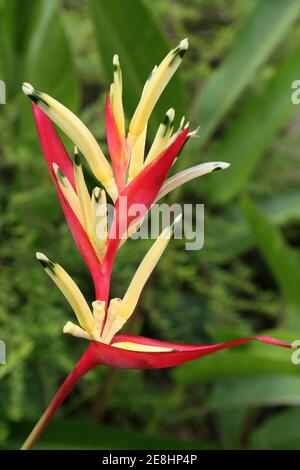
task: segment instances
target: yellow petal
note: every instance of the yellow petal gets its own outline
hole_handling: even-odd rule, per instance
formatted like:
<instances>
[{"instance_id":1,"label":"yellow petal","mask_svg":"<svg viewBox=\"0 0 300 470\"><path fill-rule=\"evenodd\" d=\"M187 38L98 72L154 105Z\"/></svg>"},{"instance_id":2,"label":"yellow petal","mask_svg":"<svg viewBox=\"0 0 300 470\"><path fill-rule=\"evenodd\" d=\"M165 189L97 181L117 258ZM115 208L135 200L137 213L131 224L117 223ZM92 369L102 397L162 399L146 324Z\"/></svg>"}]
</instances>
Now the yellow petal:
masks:
<instances>
[{"instance_id":1,"label":"yellow petal","mask_svg":"<svg viewBox=\"0 0 300 470\"><path fill-rule=\"evenodd\" d=\"M80 222L85 229L85 222L80 202L78 197L71 184L67 178L62 172L56 163L53 163L52 166L59 186L65 198L69 204L72 210Z\"/></svg>"},{"instance_id":2,"label":"yellow petal","mask_svg":"<svg viewBox=\"0 0 300 470\"><path fill-rule=\"evenodd\" d=\"M126 235L124 235L120 244L120 249L123 245L128 239L130 237L136 232L138 231L142 224L145 218L145 215L133 221L128 228Z\"/></svg>"},{"instance_id":3,"label":"yellow petal","mask_svg":"<svg viewBox=\"0 0 300 470\"><path fill-rule=\"evenodd\" d=\"M88 334L92 339L99 339L99 334L94 317L83 295L77 285L64 269L58 264L52 261L43 254L41 253L36 253L37 258L46 272L61 291L66 298L73 309L81 326Z\"/></svg>"},{"instance_id":4,"label":"yellow petal","mask_svg":"<svg viewBox=\"0 0 300 470\"><path fill-rule=\"evenodd\" d=\"M107 317L101 340L106 343L109 344L114 335L121 329L133 312L137 304L140 295L143 288L171 238L175 224L181 220L182 214L176 217L172 226L165 228L158 238L154 243L144 258L136 272L127 290L123 299L112 299L108 308Z\"/></svg>"},{"instance_id":5,"label":"yellow petal","mask_svg":"<svg viewBox=\"0 0 300 470\"><path fill-rule=\"evenodd\" d=\"M105 344L109 344L116 333L122 328L126 321L127 320L119 315L119 308L121 304L121 299L116 298L111 300L108 308L106 322L101 337L101 341L105 343Z\"/></svg>"},{"instance_id":6,"label":"yellow petal","mask_svg":"<svg viewBox=\"0 0 300 470\"><path fill-rule=\"evenodd\" d=\"M111 91L110 95L112 107L113 112L115 120L121 136L125 137L125 123L123 106L122 99L122 74L118 56L116 53L113 58L114 76L114 82L112 88L111 86Z\"/></svg>"},{"instance_id":7,"label":"yellow petal","mask_svg":"<svg viewBox=\"0 0 300 470\"><path fill-rule=\"evenodd\" d=\"M136 272L118 309L118 314L126 320L131 316L137 304L140 295L144 286L151 274L154 268L162 255L170 240L173 232L174 225L181 220L182 215L180 214L175 220L173 225L165 228L149 250Z\"/></svg>"},{"instance_id":8,"label":"yellow petal","mask_svg":"<svg viewBox=\"0 0 300 470\"><path fill-rule=\"evenodd\" d=\"M92 196L92 200L91 204L92 208L92 240L99 258L101 260L104 254L106 246L108 234L107 219L107 209L106 196L105 191L100 189L96 187L93 191Z\"/></svg>"},{"instance_id":9,"label":"yellow petal","mask_svg":"<svg viewBox=\"0 0 300 470\"><path fill-rule=\"evenodd\" d=\"M95 319L96 325L99 331L101 331L103 322L105 317L105 301L104 301L97 300L92 303L93 309L93 315Z\"/></svg>"},{"instance_id":10,"label":"yellow petal","mask_svg":"<svg viewBox=\"0 0 300 470\"><path fill-rule=\"evenodd\" d=\"M83 171L78 152L77 148L75 146L74 153L74 171L75 183L79 200L84 220L84 225L89 237L91 237L92 227L92 218L90 197L85 181Z\"/></svg>"},{"instance_id":11,"label":"yellow petal","mask_svg":"<svg viewBox=\"0 0 300 470\"><path fill-rule=\"evenodd\" d=\"M136 141L136 142L132 150L131 155L128 174L128 182L129 182L137 176L143 167L144 161L145 144L146 140L147 130L147 126L146 124L145 128Z\"/></svg>"},{"instance_id":12,"label":"yellow petal","mask_svg":"<svg viewBox=\"0 0 300 470\"><path fill-rule=\"evenodd\" d=\"M170 108L167 112L162 122L159 127L152 145L146 158L144 165L145 166L152 162L168 145L173 129L173 124L175 116L175 112L173 108Z\"/></svg>"},{"instance_id":13,"label":"yellow petal","mask_svg":"<svg viewBox=\"0 0 300 470\"><path fill-rule=\"evenodd\" d=\"M157 101L171 78L179 66L188 47L188 40L186 38L180 42L178 46L169 53L161 63L152 75L151 79L144 90L140 101L130 123L128 137L129 146L132 148L137 138L143 131L153 109Z\"/></svg>"},{"instance_id":14,"label":"yellow petal","mask_svg":"<svg viewBox=\"0 0 300 470\"><path fill-rule=\"evenodd\" d=\"M63 333L72 335L73 336L85 339L91 339L88 334L87 332L77 325L69 321L64 325L63 329Z\"/></svg>"}]
</instances>

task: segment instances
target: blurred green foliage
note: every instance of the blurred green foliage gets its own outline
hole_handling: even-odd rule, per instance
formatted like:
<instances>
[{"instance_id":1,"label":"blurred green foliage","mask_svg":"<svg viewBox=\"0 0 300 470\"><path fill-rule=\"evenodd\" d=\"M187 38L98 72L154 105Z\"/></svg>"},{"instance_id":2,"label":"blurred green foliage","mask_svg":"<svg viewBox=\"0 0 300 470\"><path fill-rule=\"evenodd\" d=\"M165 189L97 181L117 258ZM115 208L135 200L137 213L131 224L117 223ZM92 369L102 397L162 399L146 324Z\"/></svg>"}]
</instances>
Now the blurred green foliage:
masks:
<instances>
[{"instance_id":1,"label":"blurred green foliage","mask_svg":"<svg viewBox=\"0 0 300 470\"><path fill-rule=\"evenodd\" d=\"M269 334L288 340L299 338L300 198L299 111L290 102L291 82L300 78L299 63L300 3L292 0L174 0L46 1L0 0L0 78L7 84L7 104L0 107L0 199L1 203L0 236L0 338L7 342L7 365L1 366L0 447L17 447L26 434L29 422L37 419L84 348L84 343L62 335L62 325L73 316L64 299L36 264L34 254L38 250L59 261L74 277L89 300L93 300L92 284L86 269L74 247L57 201L37 140L29 104L19 89L22 81L30 81L59 99L77 113L95 134L105 151L104 118L104 97L112 77L111 56L117 51L123 66L126 107L129 117L139 97L143 80L171 45L188 35L191 46L179 75L173 81L155 118L171 105L203 128L202 137L187 148L177 165L182 168L196 161L227 160L233 164L230 169L188 184L168 199L205 203L205 246L200 252L184 251L184 241L173 241L154 273L135 314L130 330L156 338L189 343L212 342L268 330ZM296 366L291 365L289 352L259 344L252 344L204 358L171 371L136 371L96 369L82 381L60 411L60 419L52 424L39 445L43 448L176 448L299 448L299 379ZM121 297L149 242L129 240L120 251L112 279L112 296Z\"/></svg>"}]
</instances>

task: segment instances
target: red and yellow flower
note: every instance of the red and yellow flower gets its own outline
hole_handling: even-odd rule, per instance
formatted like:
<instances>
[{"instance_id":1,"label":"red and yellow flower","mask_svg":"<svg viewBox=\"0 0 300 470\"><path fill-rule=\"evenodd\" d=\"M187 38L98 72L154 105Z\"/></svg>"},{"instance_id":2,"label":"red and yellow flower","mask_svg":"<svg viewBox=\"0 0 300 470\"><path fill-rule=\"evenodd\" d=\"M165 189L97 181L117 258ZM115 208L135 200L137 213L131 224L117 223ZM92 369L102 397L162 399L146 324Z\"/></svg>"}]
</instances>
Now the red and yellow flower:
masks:
<instances>
[{"instance_id":1,"label":"red and yellow flower","mask_svg":"<svg viewBox=\"0 0 300 470\"><path fill-rule=\"evenodd\" d=\"M145 149L148 121L157 101L181 62L188 47L188 42L186 38L162 60L159 66L154 68L144 86L139 103L130 122L127 135L122 101L122 75L118 55L113 58L114 79L105 105L107 140L111 165L91 132L72 112L52 97L35 89L28 83L23 84L23 92L32 99L34 116L42 149L62 207L76 245L91 273L95 288L95 301L90 306L73 280L61 266L41 253L37 253L37 257L44 269L68 300L77 318L77 324L69 321L63 328L64 332L88 341L87 349L61 387L23 446L24 450L31 448L57 409L79 379L96 365L106 365L111 367L144 369L172 367L228 347L256 340L280 346L290 347L286 343L264 336L239 339L224 343L205 345L182 345L119 333L134 311L143 288L171 238L174 226L180 219L175 219L174 224L164 230L153 244L138 268L123 298L109 298L111 272L116 254L123 241L138 228L143 217L155 202L185 182L218 169L226 169L229 165L224 162L204 163L183 171L168 179L167 175L187 140L197 134L197 131L190 132L188 124L183 117L176 132L173 127L175 113L173 109L168 110L158 129L151 147L146 154ZM82 154L101 187L95 187L90 195L86 185L79 152ZM51 120L63 131L75 145L74 158L70 158L57 134ZM107 194L114 203L114 218L109 232L107 225ZM144 208L137 217L131 214L130 208L136 204ZM126 212L120 202L122 198L126 198Z\"/></svg>"}]
</instances>

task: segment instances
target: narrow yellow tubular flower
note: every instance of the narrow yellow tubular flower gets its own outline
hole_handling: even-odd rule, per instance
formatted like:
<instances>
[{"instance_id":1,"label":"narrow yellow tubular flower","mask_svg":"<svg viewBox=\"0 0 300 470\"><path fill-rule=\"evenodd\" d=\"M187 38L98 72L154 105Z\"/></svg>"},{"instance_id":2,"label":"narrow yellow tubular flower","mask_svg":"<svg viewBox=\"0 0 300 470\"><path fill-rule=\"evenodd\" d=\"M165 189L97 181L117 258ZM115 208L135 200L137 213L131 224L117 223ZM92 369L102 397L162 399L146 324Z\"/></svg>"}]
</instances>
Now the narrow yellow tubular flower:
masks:
<instances>
[{"instance_id":1,"label":"narrow yellow tubular flower","mask_svg":"<svg viewBox=\"0 0 300 470\"><path fill-rule=\"evenodd\" d=\"M77 193L79 200L83 216L84 222L85 227L89 237L91 238L92 230L92 214L90 197L85 181L82 167L77 147L75 145L74 152L74 172L75 182Z\"/></svg>"},{"instance_id":2,"label":"narrow yellow tubular flower","mask_svg":"<svg viewBox=\"0 0 300 470\"><path fill-rule=\"evenodd\" d=\"M99 258L101 260L104 254L107 241L108 234L107 219L107 209L106 194L104 190L100 190L97 186L93 191L92 196L92 200L91 204L92 208L92 240Z\"/></svg>"},{"instance_id":3,"label":"narrow yellow tubular flower","mask_svg":"<svg viewBox=\"0 0 300 470\"><path fill-rule=\"evenodd\" d=\"M117 190L112 170L107 160L94 137L88 129L76 115L63 105L47 94L34 89L29 83L24 83L22 87L23 92L33 100L36 104L41 109L55 122L78 147L88 162L95 176L106 188L113 200L117 199Z\"/></svg>"},{"instance_id":4,"label":"narrow yellow tubular flower","mask_svg":"<svg viewBox=\"0 0 300 470\"><path fill-rule=\"evenodd\" d=\"M145 152L145 148L147 132L147 122L145 127L141 134L140 134L132 148L129 167L128 174L128 179L127 184L135 178L143 168ZM151 81L152 80L157 69L157 66L155 66L149 76L143 88L142 95L143 97Z\"/></svg>"},{"instance_id":5,"label":"narrow yellow tubular flower","mask_svg":"<svg viewBox=\"0 0 300 470\"><path fill-rule=\"evenodd\" d=\"M187 182L192 180L200 176L208 174L214 171L226 169L231 165L226 162L207 162L209 163L204 163L191 167L176 174L165 181L158 194L154 202L156 202L169 193Z\"/></svg>"},{"instance_id":6,"label":"narrow yellow tubular flower","mask_svg":"<svg viewBox=\"0 0 300 470\"><path fill-rule=\"evenodd\" d=\"M184 38L175 49L171 50L152 75L149 83L143 93L140 101L130 123L128 137L129 146L132 147L137 138L143 130L157 101L171 78L179 66L188 47L188 40Z\"/></svg>"},{"instance_id":7,"label":"narrow yellow tubular flower","mask_svg":"<svg viewBox=\"0 0 300 470\"><path fill-rule=\"evenodd\" d=\"M97 300L92 303L93 309L93 314L98 330L101 331L102 326L105 316L105 301L104 301Z\"/></svg>"},{"instance_id":8,"label":"narrow yellow tubular flower","mask_svg":"<svg viewBox=\"0 0 300 470\"><path fill-rule=\"evenodd\" d=\"M63 329L63 333L72 335L73 336L86 339L91 339L87 332L77 325L69 321L64 325Z\"/></svg>"},{"instance_id":9,"label":"narrow yellow tubular flower","mask_svg":"<svg viewBox=\"0 0 300 470\"><path fill-rule=\"evenodd\" d=\"M147 131L147 125L146 125L143 131L138 138L132 150L131 155L128 173L128 183L137 176L143 167L144 161L145 146Z\"/></svg>"},{"instance_id":10,"label":"narrow yellow tubular flower","mask_svg":"<svg viewBox=\"0 0 300 470\"><path fill-rule=\"evenodd\" d=\"M130 317L136 306L140 295L145 284L163 253L169 242L173 233L174 227L182 218L182 213L176 217L173 224L163 230L146 255L136 272L123 298L119 309L118 314L127 320Z\"/></svg>"},{"instance_id":11,"label":"narrow yellow tubular flower","mask_svg":"<svg viewBox=\"0 0 300 470\"><path fill-rule=\"evenodd\" d=\"M42 253L36 253L36 257L46 272L61 291L68 301L77 317L79 323L92 339L99 340L99 334L94 317L83 295L77 285L64 269L59 264L55 263L49 259Z\"/></svg>"},{"instance_id":12,"label":"narrow yellow tubular flower","mask_svg":"<svg viewBox=\"0 0 300 470\"><path fill-rule=\"evenodd\" d=\"M116 298L110 300L110 302L107 313L107 316L104 328L101 337L101 341L105 343L105 344L109 344L116 333L122 328L126 321L126 319L120 316L118 312L121 304L123 300Z\"/></svg>"},{"instance_id":13,"label":"narrow yellow tubular flower","mask_svg":"<svg viewBox=\"0 0 300 470\"><path fill-rule=\"evenodd\" d=\"M140 134L132 148L131 153L129 166L128 173L128 177L127 184L135 178L143 168L145 153L145 148L147 133L147 122L142 133ZM155 66L147 79L142 92L143 97L151 81L152 80L157 69L157 64Z\"/></svg>"},{"instance_id":14,"label":"narrow yellow tubular flower","mask_svg":"<svg viewBox=\"0 0 300 470\"><path fill-rule=\"evenodd\" d=\"M173 128L173 124L175 116L175 112L173 108L172 108L167 111L162 122L159 127L152 145L146 158L144 165L145 166L152 162L168 145L170 139L172 134Z\"/></svg>"},{"instance_id":15,"label":"narrow yellow tubular flower","mask_svg":"<svg viewBox=\"0 0 300 470\"><path fill-rule=\"evenodd\" d=\"M125 137L125 123L123 106L122 97L122 74L118 55L116 53L113 58L114 78L114 82L112 88L111 86L111 91L110 95L112 108L115 120L121 136Z\"/></svg>"},{"instance_id":16,"label":"narrow yellow tubular flower","mask_svg":"<svg viewBox=\"0 0 300 470\"><path fill-rule=\"evenodd\" d=\"M121 329L134 311L143 288L145 284L163 253L171 238L174 229L174 225L178 223L182 217L182 213L176 217L173 224L165 229L163 231L154 243L144 258L136 272L122 300L118 299L113 299L109 305L106 323L103 332L101 339L105 343L109 344L114 335Z\"/></svg>"},{"instance_id":17,"label":"narrow yellow tubular flower","mask_svg":"<svg viewBox=\"0 0 300 470\"><path fill-rule=\"evenodd\" d=\"M71 184L66 176L65 176L56 163L53 163L52 166L59 186L65 198L69 204L71 208L83 227L85 227L85 223L84 218L79 199Z\"/></svg>"}]
</instances>

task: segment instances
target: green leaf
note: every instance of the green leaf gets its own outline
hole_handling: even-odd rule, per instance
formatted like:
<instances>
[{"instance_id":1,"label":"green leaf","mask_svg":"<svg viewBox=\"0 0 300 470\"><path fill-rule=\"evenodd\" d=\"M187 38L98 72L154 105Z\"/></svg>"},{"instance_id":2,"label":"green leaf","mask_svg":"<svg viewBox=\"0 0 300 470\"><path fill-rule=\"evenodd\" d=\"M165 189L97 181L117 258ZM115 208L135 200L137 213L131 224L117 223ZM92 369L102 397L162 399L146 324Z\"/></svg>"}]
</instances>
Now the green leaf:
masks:
<instances>
[{"instance_id":1,"label":"green leaf","mask_svg":"<svg viewBox=\"0 0 300 470\"><path fill-rule=\"evenodd\" d=\"M217 413L216 418L218 425L218 429L220 436L221 441L225 448L226 449L234 449L239 447L239 440L247 414L247 409L243 409L241 410L236 410L233 414L231 410L219 411L221 412Z\"/></svg>"},{"instance_id":2,"label":"green leaf","mask_svg":"<svg viewBox=\"0 0 300 470\"><path fill-rule=\"evenodd\" d=\"M264 376L276 374L287 375L299 374L298 369L291 362L291 350L280 348L260 343L253 342L247 345L236 347L232 349L221 351L215 354L208 355L195 362L188 363L173 370L172 375L178 385L185 387L202 383L212 383L216 381L231 378L255 376L262 375ZM267 333L270 336L291 342L300 337L300 331L287 332L287 331L274 330Z\"/></svg>"},{"instance_id":3,"label":"green leaf","mask_svg":"<svg viewBox=\"0 0 300 470\"><path fill-rule=\"evenodd\" d=\"M30 7L21 0L13 0L5 2L0 11L1 16L4 27L0 35L0 40L3 47L4 60L3 69L4 78L7 83L8 90L11 96L21 97L21 86L23 81L32 81L37 88L43 89L52 94L59 100L63 101L66 105L76 109L79 103L79 88L69 44L62 25L59 12L59 4L57 0L48 1L44 0L34 0L30 3Z\"/></svg>"},{"instance_id":4,"label":"green leaf","mask_svg":"<svg viewBox=\"0 0 300 470\"><path fill-rule=\"evenodd\" d=\"M30 40L31 36L36 20L39 7L39 0L32 0L30 7L22 0L10 0L12 1L0 3L0 13L1 29L0 33L1 55L1 78L5 80L7 92L11 97L16 94L20 80L20 72L23 68L23 64L25 59L27 45Z\"/></svg>"},{"instance_id":5,"label":"green leaf","mask_svg":"<svg viewBox=\"0 0 300 470\"><path fill-rule=\"evenodd\" d=\"M254 243L254 237L248 223L246 222L239 206L235 205L230 207L220 215L215 215L206 228L207 232L205 249L200 256L205 258L214 259L219 263L226 262L250 249ZM279 226L300 220L300 191L297 189L290 189L279 192L275 195L261 198L256 201L256 203L265 216L274 224ZM222 237L217 236L222 232Z\"/></svg>"},{"instance_id":6,"label":"green leaf","mask_svg":"<svg viewBox=\"0 0 300 470\"><path fill-rule=\"evenodd\" d=\"M223 117L230 109L234 103L254 77L257 70L267 59L283 38L300 12L300 4L298 0L261 0L257 5L247 20L236 39L234 46L225 60L206 85L196 101L193 114L198 120L201 115L201 135L196 145L200 146L211 136Z\"/></svg>"},{"instance_id":7,"label":"green leaf","mask_svg":"<svg viewBox=\"0 0 300 470\"><path fill-rule=\"evenodd\" d=\"M250 446L252 449L285 450L299 450L300 434L300 429L299 425L300 419L300 408L294 408L282 412L273 416L263 423L252 435Z\"/></svg>"},{"instance_id":8,"label":"green leaf","mask_svg":"<svg viewBox=\"0 0 300 470\"><path fill-rule=\"evenodd\" d=\"M280 289L288 306L288 317L286 320L288 327L300 327L300 269L299 260L294 251L288 246L279 230L274 226L253 202L247 197L243 197L241 207L252 231L255 242Z\"/></svg>"},{"instance_id":9,"label":"green leaf","mask_svg":"<svg viewBox=\"0 0 300 470\"><path fill-rule=\"evenodd\" d=\"M7 363L2 365L0 365L0 379L2 379L5 375L9 374L15 370L17 366L29 356L32 351L34 347L33 343L29 341L27 341L27 342L19 346L19 348L12 351L6 351L7 355Z\"/></svg>"},{"instance_id":10,"label":"green leaf","mask_svg":"<svg viewBox=\"0 0 300 470\"><path fill-rule=\"evenodd\" d=\"M247 407L287 405L295 406L300 404L300 377L275 375L263 377L265 376L252 377L241 379L230 380L217 384L211 393L206 403L206 410L212 411L230 409L239 409Z\"/></svg>"},{"instance_id":11,"label":"green leaf","mask_svg":"<svg viewBox=\"0 0 300 470\"><path fill-rule=\"evenodd\" d=\"M71 107L76 110L79 104L79 88L70 47L62 24L59 12L59 3L55 0L50 2L43 0L38 2L39 7L38 18L26 50L26 57L23 74L20 80L32 82L38 88L44 90L53 95L67 106Z\"/></svg>"},{"instance_id":12,"label":"green leaf","mask_svg":"<svg viewBox=\"0 0 300 470\"><path fill-rule=\"evenodd\" d=\"M238 194L246 184L275 133L283 126L297 109L291 100L291 84L300 73L300 49L298 46L288 57L270 80L265 89L252 99L236 117L223 138L219 140L213 151L208 156L208 160L223 160L231 163L231 167L222 176L222 183L213 175L207 179L206 191L211 202L216 203L226 203Z\"/></svg>"},{"instance_id":13,"label":"green leaf","mask_svg":"<svg viewBox=\"0 0 300 470\"><path fill-rule=\"evenodd\" d=\"M124 450L128 449L141 450L146 449L150 450L159 449L215 449L218 447L214 443L203 441L187 441L161 436L154 437L143 435L139 432L89 423L80 419L65 420L59 419L55 419L48 427L35 447L37 449L76 449L80 450L95 449ZM6 448L19 448L34 425L36 423L24 423L12 423L10 439Z\"/></svg>"},{"instance_id":14,"label":"green leaf","mask_svg":"<svg viewBox=\"0 0 300 470\"><path fill-rule=\"evenodd\" d=\"M141 0L127 0L123 2L116 0L91 0L91 13L95 26L95 31L99 49L108 80L112 80L112 59L114 54L118 52L123 73L125 113L133 113L139 101L143 86L153 67L161 61L171 48L166 41L159 26L156 22L151 12ZM184 94L182 85L177 72L164 92L155 109L154 116L155 125L159 124L167 108L174 107L179 119L184 113Z\"/></svg>"}]
</instances>

